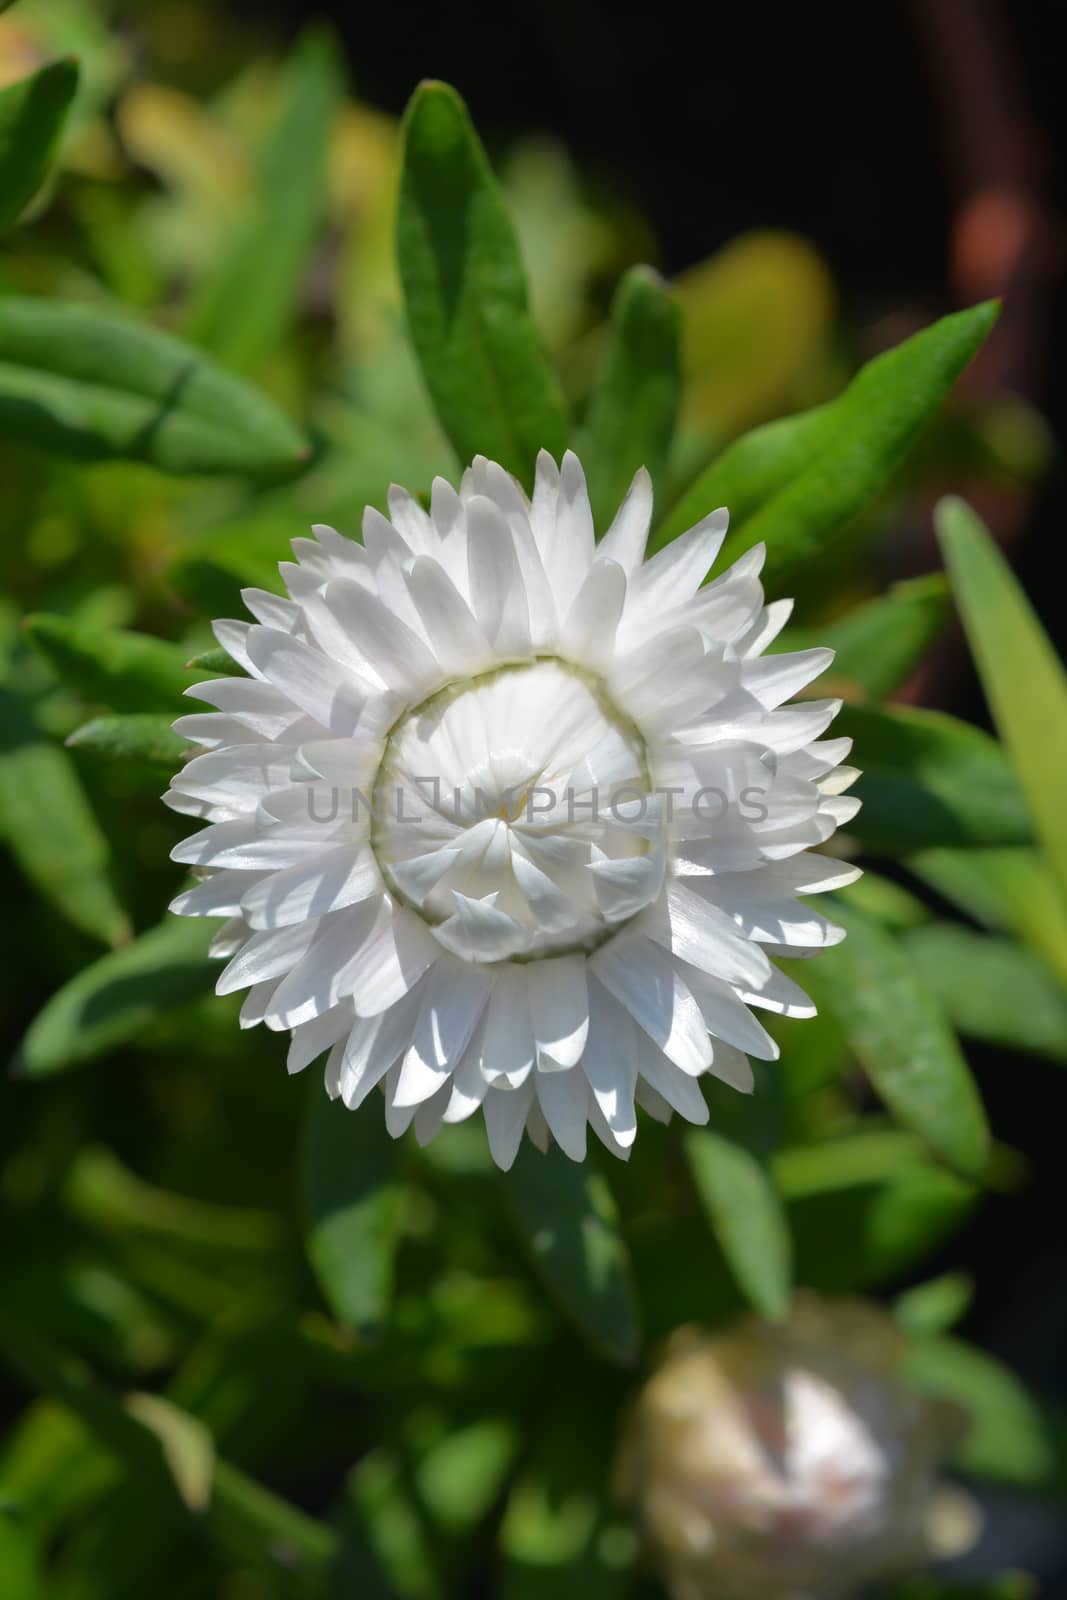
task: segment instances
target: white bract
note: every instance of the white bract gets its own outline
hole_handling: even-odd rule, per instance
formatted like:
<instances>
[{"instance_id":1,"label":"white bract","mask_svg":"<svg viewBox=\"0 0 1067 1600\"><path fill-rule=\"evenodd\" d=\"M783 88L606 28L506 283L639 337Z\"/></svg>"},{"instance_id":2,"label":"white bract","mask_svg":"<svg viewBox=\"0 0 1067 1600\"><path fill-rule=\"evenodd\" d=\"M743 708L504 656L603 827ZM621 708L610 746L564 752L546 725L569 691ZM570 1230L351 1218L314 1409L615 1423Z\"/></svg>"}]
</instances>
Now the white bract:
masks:
<instances>
[{"instance_id":1,"label":"white bract","mask_svg":"<svg viewBox=\"0 0 1067 1600\"><path fill-rule=\"evenodd\" d=\"M806 1017L814 1007L771 958L806 955L842 934L795 897L851 882L855 869L809 851L855 813L845 739L821 740L839 702L783 703L829 664L830 650L763 656L789 615L789 602L764 605L758 547L702 588L726 532L726 512L716 512L646 562L653 490L642 470L598 545L580 462L540 455L532 502L500 466L477 458L458 491L436 479L428 513L402 489L389 494L389 520L368 508L362 546L323 526L281 567L290 598L244 590L255 623L218 622L216 637L244 672L188 691L218 710L178 719L177 730L207 748L176 775L167 803L210 824L173 852L202 879L172 904L179 913L229 918L213 947L229 959L218 992L249 989L241 1022L292 1031L291 1071L326 1053L326 1088L353 1109L382 1083L391 1134L412 1125L420 1141L482 1109L494 1160L508 1167L526 1130L543 1149L552 1137L573 1160L584 1157L588 1125L617 1156L631 1149L639 1104L656 1117L708 1118L698 1079L709 1072L744 1091L753 1083L747 1055L774 1058L777 1048L750 1008Z\"/></svg>"}]
</instances>

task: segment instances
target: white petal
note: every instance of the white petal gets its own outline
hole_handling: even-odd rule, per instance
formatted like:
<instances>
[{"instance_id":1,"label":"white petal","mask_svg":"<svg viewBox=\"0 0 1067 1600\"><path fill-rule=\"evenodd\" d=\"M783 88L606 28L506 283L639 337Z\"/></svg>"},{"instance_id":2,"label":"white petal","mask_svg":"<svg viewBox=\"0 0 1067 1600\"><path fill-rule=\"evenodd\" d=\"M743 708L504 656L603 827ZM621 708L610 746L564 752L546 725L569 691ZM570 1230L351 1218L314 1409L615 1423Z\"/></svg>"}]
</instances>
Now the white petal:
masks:
<instances>
[{"instance_id":1,"label":"white petal","mask_svg":"<svg viewBox=\"0 0 1067 1600\"><path fill-rule=\"evenodd\" d=\"M548 1127L559 1146L571 1160L582 1161L586 1153L589 1094L588 1082L578 1068L573 1067L566 1071L544 1072L538 1071L534 1080L539 1103Z\"/></svg>"},{"instance_id":2,"label":"white petal","mask_svg":"<svg viewBox=\"0 0 1067 1600\"><path fill-rule=\"evenodd\" d=\"M520 1144L527 1114L533 1097L533 1083L530 1077L520 1088L512 1090L496 1087L488 1090L483 1105L486 1128L492 1158L498 1167L506 1171L512 1166Z\"/></svg>"},{"instance_id":3,"label":"white petal","mask_svg":"<svg viewBox=\"0 0 1067 1600\"><path fill-rule=\"evenodd\" d=\"M527 984L531 1023L539 1054L546 1054L561 1068L571 1067L581 1059L589 1031L589 1004L584 955L570 955L565 957L544 959L528 963Z\"/></svg>"},{"instance_id":4,"label":"white petal","mask_svg":"<svg viewBox=\"0 0 1067 1600\"><path fill-rule=\"evenodd\" d=\"M650 475L642 466L636 473L629 489L599 547L598 556L617 562L628 576L640 567L644 556L653 507L653 490Z\"/></svg>"},{"instance_id":5,"label":"white petal","mask_svg":"<svg viewBox=\"0 0 1067 1600\"><path fill-rule=\"evenodd\" d=\"M705 1070L711 1060L712 1052L706 1025L699 1006L672 961L647 940L634 933L623 933L607 943L590 959L591 970L669 1059L693 1075Z\"/></svg>"}]
</instances>

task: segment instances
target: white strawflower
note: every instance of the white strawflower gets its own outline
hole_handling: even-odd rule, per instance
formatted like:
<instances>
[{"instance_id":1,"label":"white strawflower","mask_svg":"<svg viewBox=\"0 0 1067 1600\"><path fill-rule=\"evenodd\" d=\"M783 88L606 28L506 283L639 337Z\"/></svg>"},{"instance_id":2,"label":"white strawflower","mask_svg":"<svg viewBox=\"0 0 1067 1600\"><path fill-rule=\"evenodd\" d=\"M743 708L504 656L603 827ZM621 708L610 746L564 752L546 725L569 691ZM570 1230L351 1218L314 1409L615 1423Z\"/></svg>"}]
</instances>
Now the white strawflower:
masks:
<instances>
[{"instance_id":1,"label":"white strawflower","mask_svg":"<svg viewBox=\"0 0 1067 1600\"><path fill-rule=\"evenodd\" d=\"M619 1493L634 1503L649 1552L673 1600L834 1600L926 1564L932 1557L959 1554L977 1539L977 1510L968 1497L939 1481L940 1466L965 1429L965 1420L956 1407L915 1394L896 1376L905 1342L882 1310L862 1301L827 1302L801 1295L785 1324L745 1319L720 1334L681 1329L669 1339L662 1361L639 1395L627 1427L617 1473Z\"/></svg>"},{"instance_id":2,"label":"white strawflower","mask_svg":"<svg viewBox=\"0 0 1067 1600\"><path fill-rule=\"evenodd\" d=\"M217 991L249 990L241 1021L291 1031L290 1071L327 1052L326 1088L353 1109L384 1082L387 1126L395 1137L413 1123L420 1142L482 1108L495 1162L510 1166L525 1128L543 1149L551 1136L573 1160L584 1157L587 1123L612 1152L625 1157L636 1135L635 1102L657 1117L708 1118L697 1078L708 1071L744 1091L753 1083L747 1054L773 1059L778 1050L749 1007L805 1017L815 1008L771 960L837 942L842 932L794 898L849 882L856 870L809 852L854 813L845 739L821 741L838 701L781 705L826 667L828 649L762 657L790 613L788 601L764 606L758 547L702 589L727 529L721 510L644 562L653 491L643 469L598 545L580 461L568 452L560 469L542 452L532 502L500 466L478 457L457 491L435 479L429 513L400 488L389 493L390 521L368 508L362 546L321 525L281 568L291 598L244 590L255 624L218 622L216 637L245 672L188 691L218 711L180 718L175 729L209 749L186 764L165 799L211 824L173 851L204 880L174 901L176 912L229 918L213 948L230 958Z\"/></svg>"}]
</instances>

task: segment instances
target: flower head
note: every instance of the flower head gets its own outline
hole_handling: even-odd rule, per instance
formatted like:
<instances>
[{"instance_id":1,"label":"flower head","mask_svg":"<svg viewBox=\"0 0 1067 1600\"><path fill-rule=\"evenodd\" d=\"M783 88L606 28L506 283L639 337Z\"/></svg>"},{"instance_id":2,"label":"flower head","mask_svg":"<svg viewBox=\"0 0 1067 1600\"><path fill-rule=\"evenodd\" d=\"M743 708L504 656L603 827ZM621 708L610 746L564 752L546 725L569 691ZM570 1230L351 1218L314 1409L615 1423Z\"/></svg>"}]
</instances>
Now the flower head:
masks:
<instances>
[{"instance_id":1,"label":"flower head","mask_svg":"<svg viewBox=\"0 0 1067 1600\"><path fill-rule=\"evenodd\" d=\"M956 1554L974 1541L976 1512L967 1497L936 1482L940 1462L959 1437L964 1420L955 1407L918 1397L895 1376L904 1341L880 1308L858 1301L827 1302L800 1297L787 1323L773 1326L752 1318L716 1336L685 1328L671 1336L662 1363L644 1388L630 1421L620 1461L619 1490L635 1502L650 1550L676 1600L830 1600L921 1565L932 1555Z\"/></svg>"},{"instance_id":2,"label":"flower head","mask_svg":"<svg viewBox=\"0 0 1067 1600\"><path fill-rule=\"evenodd\" d=\"M763 656L790 614L788 602L764 605L758 547L702 588L726 532L726 512L716 512L646 562L653 491L642 470L598 545L580 462L568 452L560 467L541 454L532 501L500 466L478 457L456 490L436 479L428 512L403 490L390 491L388 519L368 508L361 545L319 526L281 569L290 597L245 590L254 623L218 622L217 638L248 676L226 677L189 691L218 709L178 720L176 729L207 748L176 775L167 803L209 823L173 852L203 880L173 902L177 912L228 918L214 948L229 957L218 992L249 988L241 1022L291 1031L290 1071L326 1053L326 1088L353 1109L381 1082L393 1135L413 1124L420 1141L482 1109L495 1161L510 1166L525 1128L543 1149L551 1136L572 1159L584 1156L588 1125L615 1154L626 1155L636 1134L635 1102L656 1117L708 1118L697 1079L707 1071L745 1091L753 1083L747 1055L774 1058L777 1049L750 1007L803 1017L814 1007L771 958L809 953L842 933L795 898L851 881L856 870L809 852L854 813L845 739L821 740L839 705L824 699L783 706L831 660L829 650Z\"/></svg>"}]
</instances>

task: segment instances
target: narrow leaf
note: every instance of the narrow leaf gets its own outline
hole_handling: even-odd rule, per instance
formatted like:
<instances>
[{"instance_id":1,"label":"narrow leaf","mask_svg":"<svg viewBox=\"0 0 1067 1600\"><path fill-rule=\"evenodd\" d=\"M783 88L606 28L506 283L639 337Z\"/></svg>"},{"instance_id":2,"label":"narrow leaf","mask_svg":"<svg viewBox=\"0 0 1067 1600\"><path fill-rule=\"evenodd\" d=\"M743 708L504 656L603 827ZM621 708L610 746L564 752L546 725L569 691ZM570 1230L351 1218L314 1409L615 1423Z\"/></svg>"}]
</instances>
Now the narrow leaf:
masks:
<instances>
[{"instance_id":1,"label":"narrow leaf","mask_svg":"<svg viewBox=\"0 0 1067 1600\"><path fill-rule=\"evenodd\" d=\"M77 87L79 75L78 62L70 58L52 63L0 91L0 233L5 232L18 218L45 178Z\"/></svg>"},{"instance_id":2,"label":"narrow leaf","mask_svg":"<svg viewBox=\"0 0 1067 1600\"><path fill-rule=\"evenodd\" d=\"M936 521L953 590L996 725L1014 761L1041 848L1064 896L1067 890L1067 674L1017 578L979 519L964 502L950 497L939 504Z\"/></svg>"},{"instance_id":3,"label":"narrow leaf","mask_svg":"<svg viewBox=\"0 0 1067 1600\"><path fill-rule=\"evenodd\" d=\"M15 1060L15 1070L30 1077L44 1076L91 1061L130 1041L162 1014L210 992L219 964L206 956L214 925L209 920L169 917L161 924L81 971L49 1000L27 1031Z\"/></svg>"},{"instance_id":4,"label":"narrow leaf","mask_svg":"<svg viewBox=\"0 0 1067 1600\"><path fill-rule=\"evenodd\" d=\"M96 717L80 727L66 739L67 747L85 751L109 761L128 762L170 773L179 766L190 748L188 741L174 732L167 716L148 713L135 713L130 715Z\"/></svg>"},{"instance_id":5,"label":"narrow leaf","mask_svg":"<svg viewBox=\"0 0 1067 1600\"><path fill-rule=\"evenodd\" d=\"M227 373L190 345L113 310L52 300L6 296L0 299L0 428L10 441L78 459L126 458L145 461L171 473L281 474L297 470L309 452L293 425L255 387Z\"/></svg>"},{"instance_id":6,"label":"narrow leaf","mask_svg":"<svg viewBox=\"0 0 1067 1600\"><path fill-rule=\"evenodd\" d=\"M957 1465L967 1472L1024 1487L1064 1492L1067 1487L1067 1427L1006 1367L985 1352L961 1340L941 1335L914 1340L903 1367L907 1379L925 1392L963 1407L970 1425L956 1456Z\"/></svg>"},{"instance_id":7,"label":"narrow leaf","mask_svg":"<svg viewBox=\"0 0 1067 1600\"><path fill-rule=\"evenodd\" d=\"M967 1037L1010 1050L1021 1049L1067 1062L1067 993L1039 958L1011 939L991 936L950 922L934 922L906 933L904 944L955 1028Z\"/></svg>"},{"instance_id":8,"label":"narrow leaf","mask_svg":"<svg viewBox=\"0 0 1067 1600\"><path fill-rule=\"evenodd\" d=\"M98 628L57 615L40 613L25 618L23 628L28 641L47 659L64 683L87 701L96 702L126 713L165 710L180 714L184 690L202 679L187 668L185 652L179 647L150 635L126 630Z\"/></svg>"},{"instance_id":9,"label":"narrow leaf","mask_svg":"<svg viewBox=\"0 0 1067 1600\"><path fill-rule=\"evenodd\" d=\"M661 479L673 435L681 394L680 309L663 280L649 267L635 266L622 278L613 302L607 346L588 404L579 448L590 486L596 528L605 530L638 468L646 467L655 483Z\"/></svg>"},{"instance_id":10,"label":"narrow leaf","mask_svg":"<svg viewBox=\"0 0 1067 1600\"><path fill-rule=\"evenodd\" d=\"M71 757L64 749L45 740L32 737L7 749L0 746L0 837L5 837L22 872L51 905L74 926L105 943L118 944L129 936L129 922L113 888L109 874L110 848L93 812Z\"/></svg>"},{"instance_id":11,"label":"narrow leaf","mask_svg":"<svg viewBox=\"0 0 1067 1600\"><path fill-rule=\"evenodd\" d=\"M329 1099L320 1082L313 1082L303 1156L303 1191L308 1224L306 1243L308 1256L324 1294L338 1320L368 1337L380 1332L390 1309L403 1196L396 1169L398 1147L376 1117L351 1114L341 1103Z\"/></svg>"},{"instance_id":12,"label":"narrow leaf","mask_svg":"<svg viewBox=\"0 0 1067 1600\"><path fill-rule=\"evenodd\" d=\"M953 1327L967 1312L974 1295L974 1281L964 1273L949 1272L908 1289L896 1297L893 1308L894 1319L905 1332L914 1337L943 1334Z\"/></svg>"},{"instance_id":13,"label":"narrow leaf","mask_svg":"<svg viewBox=\"0 0 1067 1600\"><path fill-rule=\"evenodd\" d=\"M981 730L944 713L901 707L879 709L846 705L835 723L834 732L854 738L852 758L863 774L852 791L864 804L848 830L873 850L893 853L941 845L997 845L1027 843L1031 835L1026 805L1011 766L997 742Z\"/></svg>"},{"instance_id":14,"label":"narrow leaf","mask_svg":"<svg viewBox=\"0 0 1067 1600\"><path fill-rule=\"evenodd\" d=\"M461 98L448 85L427 81L416 91L404 118L404 154L397 222L398 261L411 340L440 422L464 466L479 452L497 461L530 487L537 451L543 447L557 457L566 446L567 428L560 389L529 311L526 279L514 231L484 152Z\"/></svg>"},{"instance_id":15,"label":"narrow leaf","mask_svg":"<svg viewBox=\"0 0 1067 1600\"><path fill-rule=\"evenodd\" d=\"M901 941L857 909L836 900L833 914L849 934L844 943L823 954L817 983L845 1030L851 1047L878 1092L897 1118L922 1136L936 1153L966 1174L980 1173L989 1153L989 1137L981 1100L949 1023Z\"/></svg>"},{"instance_id":16,"label":"narrow leaf","mask_svg":"<svg viewBox=\"0 0 1067 1600\"><path fill-rule=\"evenodd\" d=\"M1018 848L975 850L929 849L909 857L907 865L923 882L991 930L1010 932L1036 952L1067 987L1067 910L1036 849Z\"/></svg>"},{"instance_id":17,"label":"narrow leaf","mask_svg":"<svg viewBox=\"0 0 1067 1600\"><path fill-rule=\"evenodd\" d=\"M787 429L778 423L769 457L770 470L760 477L761 459L745 439L722 454L672 512L655 543L664 544L730 498L722 492L734 475L757 479L745 485L752 514L744 516L731 506L734 522L721 559L727 564L759 540L767 542L768 554L764 576L771 593L785 590L796 573L826 550L841 527L883 490L912 442L986 338L999 312L998 302L986 302L943 319L865 365L840 398ZM728 458L744 450L746 472Z\"/></svg>"},{"instance_id":18,"label":"narrow leaf","mask_svg":"<svg viewBox=\"0 0 1067 1600\"><path fill-rule=\"evenodd\" d=\"M569 1160L556 1147L543 1155L525 1141L511 1169L500 1178L513 1210L519 1230L540 1272L564 1309L590 1339L614 1359L627 1363L634 1361L640 1341L628 1250L622 1235L615 1199L602 1175Z\"/></svg>"},{"instance_id":19,"label":"narrow leaf","mask_svg":"<svg viewBox=\"0 0 1067 1600\"><path fill-rule=\"evenodd\" d=\"M687 1131L684 1142L688 1163L698 1193L723 1252L742 1290L754 1307L768 1317L780 1318L788 1308L791 1284L791 1248L784 1208L766 1168L746 1146L705 1127Z\"/></svg>"},{"instance_id":20,"label":"narrow leaf","mask_svg":"<svg viewBox=\"0 0 1067 1600\"><path fill-rule=\"evenodd\" d=\"M194 342L211 351L227 367L247 373L255 372L283 341L296 308L302 278L325 215L328 137L344 93L343 71L334 42L328 34L312 30L302 37L287 61L281 86L279 111L260 160L253 187L210 271L198 288L183 332Z\"/></svg>"},{"instance_id":21,"label":"narrow leaf","mask_svg":"<svg viewBox=\"0 0 1067 1600\"><path fill-rule=\"evenodd\" d=\"M949 614L949 590L943 574L932 574L893 585L886 595L857 607L842 618L816 629L787 629L781 640L780 649L795 650L821 645L835 650L834 664L822 681L822 692L834 692L849 700L881 700L895 692L921 663L944 628Z\"/></svg>"}]
</instances>

